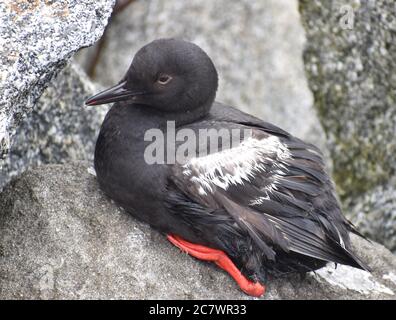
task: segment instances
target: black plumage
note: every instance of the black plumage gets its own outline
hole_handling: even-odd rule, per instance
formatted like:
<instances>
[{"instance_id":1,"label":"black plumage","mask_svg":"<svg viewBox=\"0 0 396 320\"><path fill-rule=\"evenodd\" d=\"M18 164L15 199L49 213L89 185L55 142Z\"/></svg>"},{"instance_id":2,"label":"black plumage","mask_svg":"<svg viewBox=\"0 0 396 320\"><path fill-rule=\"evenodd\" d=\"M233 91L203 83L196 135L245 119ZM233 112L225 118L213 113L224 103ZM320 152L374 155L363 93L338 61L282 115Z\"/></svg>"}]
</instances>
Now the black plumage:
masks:
<instances>
[{"instance_id":1,"label":"black plumage","mask_svg":"<svg viewBox=\"0 0 396 320\"><path fill-rule=\"evenodd\" d=\"M135 216L162 232L177 235L188 241L224 251L245 275L254 280L264 280L268 273L277 276L293 272L305 272L318 269L330 261L368 270L366 265L352 251L348 232L357 232L350 222L343 216L331 180L326 172L321 152L318 148L295 137L275 126L229 106L214 101L217 88L217 72L210 58L196 45L181 40L161 39L148 44L137 53L127 74L118 85L89 99L87 105L115 102L105 118L97 141L95 153L95 167L99 183L104 192ZM144 133L150 128L158 128L165 132L167 120L176 120L176 131L188 128L198 134L199 129L250 129L251 136L241 138L241 142L233 152L255 148L254 160L236 153L231 162L222 152L185 163L167 164L148 164L142 155L149 142L144 141ZM203 143L196 145L197 150L206 149L207 145ZM206 167L205 161L216 163L213 169ZM220 146L225 145L227 141L221 141Z\"/></svg>"}]
</instances>

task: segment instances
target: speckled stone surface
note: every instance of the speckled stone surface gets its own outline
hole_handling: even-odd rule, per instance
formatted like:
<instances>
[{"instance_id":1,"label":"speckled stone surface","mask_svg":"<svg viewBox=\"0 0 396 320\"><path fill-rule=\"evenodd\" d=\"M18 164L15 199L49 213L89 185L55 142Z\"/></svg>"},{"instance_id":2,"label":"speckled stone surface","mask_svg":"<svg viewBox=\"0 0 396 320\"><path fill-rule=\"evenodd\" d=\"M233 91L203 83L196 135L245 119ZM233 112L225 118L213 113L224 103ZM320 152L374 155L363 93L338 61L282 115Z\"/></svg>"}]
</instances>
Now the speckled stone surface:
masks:
<instances>
[{"instance_id":1,"label":"speckled stone surface","mask_svg":"<svg viewBox=\"0 0 396 320\"><path fill-rule=\"evenodd\" d=\"M236 1L222 0L191 0L187 1L173 0L136 0L111 22L102 57L96 70L96 80L107 87L117 83L125 73L138 49L152 40L162 37L177 37L192 41L202 47L213 60L219 72L220 79L217 100L228 103L256 115L316 144L325 150L325 136L312 107L312 95L307 86L302 59L304 32L299 19L297 0L270 0L262 1L240 0ZM79 59L83 65L89 54L79 55Z\"/></svg>"},{"instance_id":2,"label":"speckled stone surface","mask_svg":"<svg viewBox=\"0 0 396 320\"><path fill-rule=\"evenodd\" d=\"M37 100L54 75L64 66L65 62L74 52L83 47L93 44L102 34L111 12L115 0L70 0L66 1L38 0L31 1L21 0L6 0L0 2L0 167L9 149L14 135L19 129L19 125L23 119L29 116Z\"/></svg>"},{"instance_id":3,"label":"speckled stone surface","mask_svg":"<svg viewBox=\"0 0 396 320\"><path fill-rule=\"evenodd\" d=\"M0 173L0 188L14 176L20 173L30 166L46 163L63 163L75 160L93 160L95 142L102 121L109 107L104 106L98 107L88 107L84 105L85 98L101 90L92 83L78 65L70 63L52 79L28 116L22 120L12 141L11 149L3 161Z\"/></svg>"},{"instance_id":4,"label":"speckled stone surface","mask_svg":"<svg viewBox=\"0 0 396 320\"><path fill-rule=\"evenodd\" d=\"M74 163L63 165L48 165L28 170L10 184L0 196L0 299L249 299L238 288L231 278L213 265L196 260L181 252L167 241L165 237L144 224L138 222L107 199L100 191L95 177L89 173L87 163ZM303 279L297 275L282 279L268 279L266 299L396 299L396 257L382 246L354 236L352 240L356 252L373 270L373 275L347 266L329 266L309 274Z\"/></svg>"},{"instance_id":5,"label":"speckled stone surface","mask_svg":"<svg viewBox=\"0 0 396 320\"><path fill-rule=\"evenodd\" d=\"M368 235L374 240L380 242L385 242L387 247L392 249L393 252L396 253L396 224L395 220L396 214L396 198L395 185L396 181L392 181L384 186L380 185L368 191L362 196L354 200L354 205L349 209L350 217L361 232Z\"/></svg>"},{"instance_id":6,"label":"speckled stone surface","mask_svg":"<svg viewBox=\"0 0 396 320\"><path fill-rule=\"evenodd\" d=\"M316 108L329 140L329 145L334 167L334 175L337 187L345 208L345 212L350 213L356 224L363 226L366 234L396 251L396 202L389 199L396 199L396 157L396 9L394 1L382 0L373 1L343 0L318 0L310 1L300 0L300 10L307 35L307 46L304 53L304 59L310 87L314 94ZM367 221L376 222L372 224Z\"/></svg>"}]
</instances>

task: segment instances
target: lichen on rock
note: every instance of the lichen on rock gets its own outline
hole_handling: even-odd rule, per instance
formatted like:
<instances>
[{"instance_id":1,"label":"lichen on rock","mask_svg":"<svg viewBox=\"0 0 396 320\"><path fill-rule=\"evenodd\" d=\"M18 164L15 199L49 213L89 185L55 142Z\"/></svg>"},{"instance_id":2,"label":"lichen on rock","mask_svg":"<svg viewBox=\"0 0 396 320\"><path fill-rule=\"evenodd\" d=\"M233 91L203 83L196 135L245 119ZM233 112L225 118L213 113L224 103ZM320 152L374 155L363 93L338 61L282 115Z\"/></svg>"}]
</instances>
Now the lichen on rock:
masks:
<instances>
[{"instance_id":1,"label":"lichen on rock","mask_svg":"<svg viewBox=\"0 0 396 320\"><path fill-rule=\"evenodd\" d=\"M362 206L362 202L369 198L366 194L373 194L373 190L381 186L396 196L396 186L394 177L396 173L396 138L396 8L394 2L385 0L369 1L337 0L333 1L321 0L308 1L300 0L300 11L307 36L306 48L304 52L305 67L310 87L313 92L317 111L328 138L328 143L333 163L334 176L338 191L343 202L346 213L355 218L373 214L370 209L376 210L375 201L370 200L363 205L372 208L357 212ZM378 237L377 228L365 228L366 234L385 244L391 249L396 250L395 239L390 230L382 233L383 237ZM376 217L387 227L395 229L396 219L396 207L392 206L389 214ZM381 194L377 194L376 202L381 202ZM365 221L354 220L359 225Z\"/></svg>"}]
</instances>

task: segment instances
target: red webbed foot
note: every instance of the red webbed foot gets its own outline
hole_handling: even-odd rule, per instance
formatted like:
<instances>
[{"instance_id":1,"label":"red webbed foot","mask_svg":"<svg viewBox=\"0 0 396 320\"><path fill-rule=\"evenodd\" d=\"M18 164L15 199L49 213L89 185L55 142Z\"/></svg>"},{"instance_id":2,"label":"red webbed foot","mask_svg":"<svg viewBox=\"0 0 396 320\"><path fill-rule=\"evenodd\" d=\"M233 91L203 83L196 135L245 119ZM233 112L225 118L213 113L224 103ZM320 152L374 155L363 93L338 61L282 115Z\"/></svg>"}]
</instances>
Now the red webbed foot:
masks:
<instances>
[{"instance_id":1,"label":"red webbed foot","mask_svg":"<svg viewBox=\"0 0 396 320\"><path fill-rule=\"evenodd\" d=\"M187 252L190 255L201 260L210 261L214 262L221 268L230 274L237 283L242 291L249 295L256 297L259 297L263 295L266 287L257 282L253 282L247 279L223 251L188 242L177 236L168 234L167 237L170 242L183 251Z\"/></svg>"}]
</instances>

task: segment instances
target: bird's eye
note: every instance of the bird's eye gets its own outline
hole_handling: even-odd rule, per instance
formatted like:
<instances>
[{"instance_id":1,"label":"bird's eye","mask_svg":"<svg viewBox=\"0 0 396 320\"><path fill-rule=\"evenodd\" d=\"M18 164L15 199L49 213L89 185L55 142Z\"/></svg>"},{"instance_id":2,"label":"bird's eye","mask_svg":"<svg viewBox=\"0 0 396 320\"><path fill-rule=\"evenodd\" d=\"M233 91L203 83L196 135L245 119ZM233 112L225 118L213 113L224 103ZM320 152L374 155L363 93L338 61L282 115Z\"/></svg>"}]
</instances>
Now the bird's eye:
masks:
<instances>
[{"instance_id":1,"label":"bird's eye","mask_svg":"<svg viewBox=\"0 0 396 320\"><path fill-rule=\"evenodd\" d=\"M168 75L164 74L163 74L158 77L157 82L162 85L164 85L168 83L172 80L172 77Z\"/></svg>"}]
</instances>

